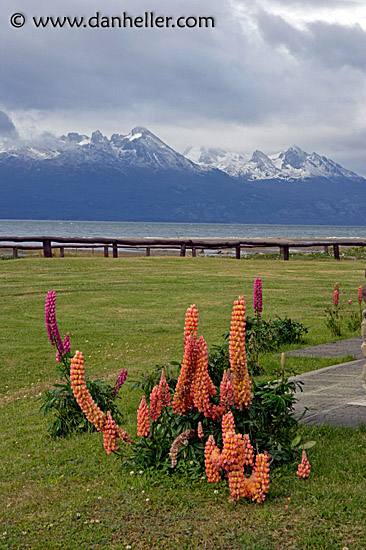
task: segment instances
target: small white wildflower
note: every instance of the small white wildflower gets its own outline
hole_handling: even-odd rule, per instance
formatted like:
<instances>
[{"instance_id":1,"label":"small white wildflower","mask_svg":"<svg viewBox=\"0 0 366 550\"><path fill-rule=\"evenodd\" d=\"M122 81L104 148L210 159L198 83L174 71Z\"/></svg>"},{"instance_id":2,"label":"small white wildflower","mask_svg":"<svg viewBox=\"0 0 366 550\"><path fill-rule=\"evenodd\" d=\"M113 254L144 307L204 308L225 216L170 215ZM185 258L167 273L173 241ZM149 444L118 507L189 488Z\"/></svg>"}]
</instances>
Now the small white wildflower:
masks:
<instances>
[{"instance_id":1,"label":"small white wildflower","mask_svg":"<svg viewBox=\"0 0 366 550\"><path fill-rule=\"evenodd\" d=\"M96 518L95 523L100 523L100 521L101 520L97 519Z\"/></svg>"},{"instance_id":2,"label":"small white wildflower","mask_svg":"<svg viewBox=\"0 0 366 550\"><path fill-rule=\"evenodd\" d=\"M192 460L189 462L191 466L192 464L193 466L194 462Z\"/></svg>"},{"instance_id":3,"label":"small white wildflower","mask_svg":"<svg viewBox=\"0 0 366 550\"><path fill-rule=\"evenodd\" d=\"M141 471L140 469L139 474L142 475L143 473L142 469Z\"/></svg>"},{"instance_id":4,"label":"small white wildflower","mask_svg":"<svg viewBox=\"0 0 366 550\"><path fill-rule=\"evenodd\" d=\"M98 496L98 500L101 500L103 498L100 496Z\"/></svg>"},{"instance_id":5,"label":"small white wildflower","mask_svg":"<svg viewBox=\"0 0 366 550\"><path fill-rule=\"evenodd\" d=\"M131 550L132 546L128 545L126 545L126 550Z\"/></svg>"},{"instance_id":6,"label":"small white wildflower","mask_svg":"<svg viewBox=\"0 0 366 550\"><path fill-rule=\"evenodd\" d=\"M145 499L147 503L150 499L148 498L147 498Z\"/></svg>"},{"instance_id":7,"label":"small white wildflower","mask_svg":"<svg viewBox=\"0 0 366 550\"><path fill-rule=\"evenodd\" d=\"M214 490L214 494L218 494L220 492L218 490Z\"/></svg>"},{"instance_id":8,"label":"small white wildflower","mask_svg":"<svg viewBox=\"0 0 366 550\"><path fill-rule=\"evenodd\" d=\"M146 493L145 492L145 490L142 490L142 494Z\"/></svg>"},{"instance_id":9,"label":"small white wildflower","mask_svg":"<svg viewBox=\"0 0 366 550\"><path fill-rule=\"evenodd\" d=\"M130 475L134 475L134 471L130 471Z\"/></svg>"}]
</instances>

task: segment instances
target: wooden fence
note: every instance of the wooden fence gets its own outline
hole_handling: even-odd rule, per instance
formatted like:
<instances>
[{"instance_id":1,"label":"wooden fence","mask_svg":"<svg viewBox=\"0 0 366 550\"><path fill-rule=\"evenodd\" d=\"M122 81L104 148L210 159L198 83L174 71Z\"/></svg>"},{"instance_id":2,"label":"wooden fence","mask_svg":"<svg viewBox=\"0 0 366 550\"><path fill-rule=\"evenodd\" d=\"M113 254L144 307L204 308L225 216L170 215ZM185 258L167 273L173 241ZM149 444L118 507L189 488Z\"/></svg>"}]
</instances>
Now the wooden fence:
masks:
<instances>
[{"instance_id":1,"label":"wooden fence","mask_svg":"<svg viewBox=\"0 0 366 550\"><path fill-rule=\"evenodd\" d=\"M226 249L235 250L235 258L240 259L242 249L261 248L279 248L280 253L284 260L289 260L290 249L322 247L326 253L332 246L334 259L340 260L339 246L350 247L366 246L366 240L353 239L339 240L330 239L318 241L302 240L275 240L271 239L219 240L184 239L119 239L90 237L92 238L74 238L50 236L26 237L0 236L0 249L12 249L13 256L18 256L18 250L43 250L44 258L52 258L52 249L59 249L60 256L64 257L65 248L103 248L105 257L109 256L110 248L114 258L118 258L118 249L145 249L146 256L150 256L151 249L180 249L180 256L184 257L187 250L191 250L191 254L195 258L197 250L218 250ZM27 245L23 243L32 243Z\"/></svg>"}]
</instances>

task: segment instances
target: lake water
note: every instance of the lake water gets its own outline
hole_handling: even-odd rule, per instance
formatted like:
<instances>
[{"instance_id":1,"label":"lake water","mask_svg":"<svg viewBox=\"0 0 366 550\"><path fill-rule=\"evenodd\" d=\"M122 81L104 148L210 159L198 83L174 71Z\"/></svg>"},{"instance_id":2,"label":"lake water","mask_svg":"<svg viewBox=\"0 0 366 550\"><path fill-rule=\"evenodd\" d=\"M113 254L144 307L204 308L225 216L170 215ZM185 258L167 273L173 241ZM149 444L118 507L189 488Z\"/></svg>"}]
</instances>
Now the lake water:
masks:
<instances>
[{"instance_id":1,"label":"lake water","mask_svg":"<svg viewBox=\"0 0 366 550\"><path fill-rule=\"evenodd\" d=\"M357 238L366 239L366 226L288 225L240 224L172 223L112 222L64 221L10 220L0 220L0 236L40 236L75 237L136 238L182 238L223 239L236 238L240 239L251 238L261 238L292 239L303 238L311 240L315 239L348 238L353 239Z\"/></svg>"}]
</instances>

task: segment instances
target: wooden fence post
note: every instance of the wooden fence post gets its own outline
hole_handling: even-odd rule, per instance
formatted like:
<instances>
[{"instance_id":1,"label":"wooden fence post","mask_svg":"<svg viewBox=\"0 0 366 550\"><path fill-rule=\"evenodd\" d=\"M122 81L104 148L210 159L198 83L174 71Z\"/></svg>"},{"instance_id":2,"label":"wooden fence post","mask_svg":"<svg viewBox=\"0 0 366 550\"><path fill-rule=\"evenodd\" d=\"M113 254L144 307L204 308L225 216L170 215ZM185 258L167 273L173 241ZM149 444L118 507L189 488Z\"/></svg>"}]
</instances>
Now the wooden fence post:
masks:
<instances>
[{"instance_id":1,"label":"wooden fence post","mask_svg":"<svg viewBox=\"0 0 366 550\"><path fill-rule=\"evenodd\" d=\"M235 247L236 251L236 259L240 259L240 245L238 245Z\"/></svg>"},{"instance_id":2,"label":"wooden fence post","mask_svg":"<svg viewBox=\"0 0 366 550\"><path fill-rule=\"evenodd\" d=\"M334 244L333 247L334 259L336 260L340 260L339 250L339 246L338 244Z\"/></svg>"},{"instance_id":3,"label":"wooden fence post","mask_svg":"<svg viewBox=\"0 0 366 550\"><path fill-rule=\"evenodd\" d=\"M196 257L196 248L194 247L192 247L192 257Z\"/></svg>"},{"instance_id":4,"label":"wooden fence post","mask_svg":"<svg viewBox=\"0 0 366 550\"><path fill-rule=\"evenodd\" d=\"M329 248L326 244L324 247L324 253L329 253Z\"/></svg>"},{"instance_id":5,"label":"wooden fence post","mask_svg":"<svg viewBox=\"0 0 366 550\"><path fill-rule=\"evenodd\" d=\"M186 253L186 243L184 243L181 245L180 254L181 257L185 257Z\"/></svg>"},{"instance_id":6,"label":"wooden fence post","mask_svg":"<svg viewBox=\"0 0 366 550\"><path fill-rule=\"evenodd\" d=\"M45 239L44 241L43 239L43 249L44 257L47 258L52 258L52 253L51 242L49 239Z\"/></svg>"},{"instance_id":7,"label":"wooden fence post","mask_svg":"<svg viewBox=\"0 0 366 550\"><path fill-rule=\"evenodd\" d=\"M146 257L150 257L151 251L151 249L148 245L146 248Z\"/></svg>"},{"instance_id":8,"label":"wooden fence post","mask_svg":"<svg viewBox=\"0 0 366 550\"><path fill-rule=\"evenodd\" d=\"M64 258L64 247L62 246L61 245L59 249L60 251L60 258Z\"/></svg>"},{"instance_id":9,"label":"wooden fence post","mask_svg":"<svg viewBox=\"0 0 366 550\"><path fill-rule=\"evenodd\" d=\"M13 247L13 257L17 258L18 256L18 247Z\"/></svg>"},{"instance_id":10,"label":"wooden fence post","mask_svg":"<svg viewBox=\"0 0 366 550\"><path fill-rule=\"evenodd\" d=\"M104 248L104 257L108 257L109 255L109 250L108 245L105 245Z\"/></svg>"},{"instance_id":11,"label":"wooden fence post","mask_svg":"<svg viewBox=\"0 0 366 550\"><path fill-rule=\"evenodd\" d=\"M113 243L112 247L113 249L113 258L118 258L118 248L117 243Z\"/></svg>"},{"instance_id":12,"label":"wooden fence post","mask_svg":"<svg viewBox=\"0 0 366 550\"><path fill-rule=\"evenodd\" d=\"M283 259L286 261L290 260L289 259L289 247L288 245L284 245L283 248L283 257L284 255Z\"/></svg>"}]
</instances>

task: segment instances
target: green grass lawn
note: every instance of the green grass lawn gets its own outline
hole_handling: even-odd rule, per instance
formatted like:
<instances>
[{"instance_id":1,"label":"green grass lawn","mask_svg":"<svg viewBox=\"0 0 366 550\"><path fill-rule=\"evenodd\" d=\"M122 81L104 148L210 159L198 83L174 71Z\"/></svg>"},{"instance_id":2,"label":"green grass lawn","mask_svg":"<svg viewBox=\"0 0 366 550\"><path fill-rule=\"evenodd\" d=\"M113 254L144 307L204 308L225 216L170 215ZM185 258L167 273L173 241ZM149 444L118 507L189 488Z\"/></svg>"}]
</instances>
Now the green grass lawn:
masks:
<instances>
[{"instance_id":1,"label":"green grass lawn","mask_svg":"<svg viewBox=\"0 0 366 550\"><path fill-rule=\"evenodd\" d=\"M56 382L54 352L48 340L44 322L44 301L47 290L55 290L57 297L57 318L62 336L69 330L73 352L78 348L85 355L87 374L93 378L102 378L112 383L123 367L129 370L128 382L158 364L181 359L183 348L183 327L186 308L193 302L198 306L201 332L210 346L222 342L222 334L229 329L233 300L240 294L247 300L247 315L253 315L252 295L254 278L262 277L264 318L286 315L305 324L310 329L303 346L323 343L334 339L324 325L324 308L332 305L333 283L339 282L341 301L345 308L349 298L356 302L357 287L364 282L364 262L360 260L297 260L293 262L220 258L78 258L31 258L0 262L0 365L1 431L0 548L52 548L213 549L366 549L364 513L365 503L365 429L304 428L305 435L319 442L309 453L312 470L309 480L297 479L295 464L274 473L269 495L263 504L257 505L244 502L234 505L228 502L229 492L225 484L215 487L200 479L190 480L178 474L168 478L149 471L140 472L121 466L114 457L105 455L101 434L87 434L64 440L52 441L46 436L47 420L38 414L37 396ZM122 391L121 407L125 416L125 427L136 435L136 411L141 394L137 389L131 392L127 381ZM299 372L320 368L336 361L290 357L288 367ZM269 376L280 359L265 358L264 363ZM343 338L358 335L344 331Z\"/></svg>"}]
</instances>

